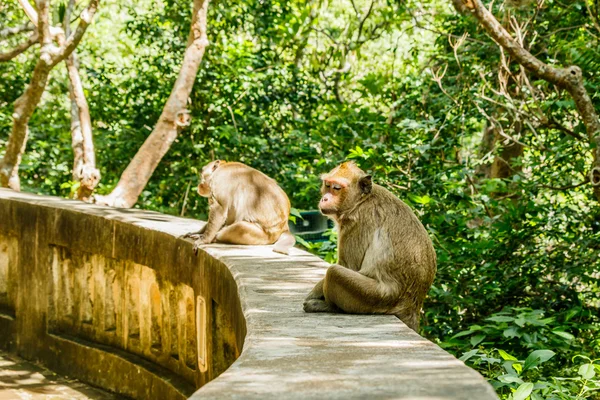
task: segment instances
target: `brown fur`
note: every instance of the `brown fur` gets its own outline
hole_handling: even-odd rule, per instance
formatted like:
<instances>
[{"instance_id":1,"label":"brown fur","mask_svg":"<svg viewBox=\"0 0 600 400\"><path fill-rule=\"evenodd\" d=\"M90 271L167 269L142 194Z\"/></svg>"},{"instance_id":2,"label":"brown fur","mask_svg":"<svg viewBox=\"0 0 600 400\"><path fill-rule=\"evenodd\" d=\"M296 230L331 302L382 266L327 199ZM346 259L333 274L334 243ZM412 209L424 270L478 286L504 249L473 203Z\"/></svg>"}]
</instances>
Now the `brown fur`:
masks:
<instances>
[{"instance_id":1,"label":"brown fur","mask_svg":"<svg viewBox=\"0 0 600 400\"><path fill-rule=\"evenodd\" d=\"M234 244L257 245L275 244L274 251L288 254L289 250L295 243L295 238L289 233L288 224L290 209L290 203L288 197L275 181L259 171L239 162L227 162L216 160L203 167L201 181L198 187L198 192L201 196L208 197L210 208L208 222L199 232L190 233L184 236L196 239L194 249L196 253L199 245L208 243L217 242Z\"/></svg>"},{"instance_id":2,"label":"brown fur","mask_svg":"<svg viewBox=\"0 0 600 400\"><path fill-rule=\"evenodd\" d=\"M339 231L338 253L339 265L332 265L328 270L324 279L316 285L304 302L305 312L342 312L362 314L394 314L414 330L418 329L420 313L424 299L433 281L436 271L436 255L431 241L424 227L410 208L386 189L371 182L371 178L353 163L344 163L322 177L323 183L322 189L323 197L320 204L321 211L336 221Z\"/></svg>"}]
</instances>

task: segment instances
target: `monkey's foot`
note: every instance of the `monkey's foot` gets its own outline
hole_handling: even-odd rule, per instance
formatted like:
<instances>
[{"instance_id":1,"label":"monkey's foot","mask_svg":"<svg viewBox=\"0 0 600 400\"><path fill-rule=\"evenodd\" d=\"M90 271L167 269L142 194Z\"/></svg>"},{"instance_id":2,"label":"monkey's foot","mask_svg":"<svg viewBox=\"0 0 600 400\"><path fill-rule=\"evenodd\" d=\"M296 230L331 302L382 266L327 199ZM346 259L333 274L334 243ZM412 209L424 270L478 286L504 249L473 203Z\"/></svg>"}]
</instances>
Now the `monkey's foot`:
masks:
<instances>
[{"instance_id":1,"label":"monkey's foot","mask_svg":"<svg viewBox=\"0 0 600 400\"><path fill-rule=\"evenodd\" d=\"M303 307L305 312L310 313L327 312L332 313L337 311L335 308L328 304L325 300L317 299L309 299L304 301Z\"/></svg>"}]
</instances>

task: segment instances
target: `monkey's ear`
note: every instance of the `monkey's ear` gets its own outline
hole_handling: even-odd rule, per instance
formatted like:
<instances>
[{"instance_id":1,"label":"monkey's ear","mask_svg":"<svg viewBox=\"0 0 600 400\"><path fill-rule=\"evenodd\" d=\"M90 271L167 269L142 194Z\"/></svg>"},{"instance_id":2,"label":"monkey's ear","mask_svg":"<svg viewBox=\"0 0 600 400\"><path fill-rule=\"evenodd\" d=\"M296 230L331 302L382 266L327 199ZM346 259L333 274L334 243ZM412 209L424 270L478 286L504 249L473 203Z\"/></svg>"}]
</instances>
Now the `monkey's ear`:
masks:
<instances>
[{"instance_id":1,"label":"monkey's ear","mask_svg":"<svg viewBox=\"0 0 600 400\"><path fill-rule=\"evenodd\" d=\"M214 172L219 166L221 162L221 160L215 160L213 164L212 171Z\"/></svg>"},{"instance_id":2,"label":"monkey's ear","mask_svg":"<svg viewBox=\"0 0 600 400\"><path fill-rule=\"evenodd\" d=\"M365 194L369 194L371 192L372 188L372 179L371 175L366 175L359 180L359 185L361 192Z\"/></svg>"}]
</instances>

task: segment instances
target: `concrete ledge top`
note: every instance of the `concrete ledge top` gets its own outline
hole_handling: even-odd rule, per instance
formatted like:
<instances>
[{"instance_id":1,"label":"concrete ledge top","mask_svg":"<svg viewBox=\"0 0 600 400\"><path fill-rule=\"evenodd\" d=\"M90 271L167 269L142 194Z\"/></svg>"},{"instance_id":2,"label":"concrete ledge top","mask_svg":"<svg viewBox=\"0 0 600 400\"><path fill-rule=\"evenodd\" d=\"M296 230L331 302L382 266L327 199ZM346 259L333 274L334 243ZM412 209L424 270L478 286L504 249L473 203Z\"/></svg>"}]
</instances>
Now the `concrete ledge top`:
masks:
<instances>
[{"instance_id":1,"label":"concrete ledge top","mask_svg":"<svg viewBox=\"0 0 600 400\"><path fill-rule=\"evenodd\" d=\"M385 398L430 400L437 399L497 399L495 392L482 376L433 343L421 337L393 316L329 314L305 314L302 309L302 301L316 282L324 276L328 264L304 251L293 249L289 257L272 252L271 246L236 246L215 244L203 246L203 250L226 265L230 270L237 284L241 303L247 326L247 334L241 356L221 375L195 392L191 399L254 398L258 399L275 398L295 399L318 398ZM129 223L143 228L168 233L177 237L200 227L203 222L143 210L114 209L51 197L20 193L0 188L0 199L31 203L41 206L68 209ZM192 245L189 241L188 251L192 252Z\"/></svg>"}]
</instances>

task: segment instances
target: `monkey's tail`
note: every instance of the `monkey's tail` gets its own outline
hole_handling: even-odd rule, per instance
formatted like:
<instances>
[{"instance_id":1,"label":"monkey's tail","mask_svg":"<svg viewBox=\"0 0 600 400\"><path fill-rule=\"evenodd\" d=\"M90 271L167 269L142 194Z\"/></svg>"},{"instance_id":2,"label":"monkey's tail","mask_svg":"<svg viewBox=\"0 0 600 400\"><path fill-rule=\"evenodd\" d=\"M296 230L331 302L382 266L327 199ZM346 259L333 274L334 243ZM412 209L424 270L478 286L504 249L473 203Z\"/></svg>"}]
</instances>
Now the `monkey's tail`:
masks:
<instances>
[{"instance_id":1,"label":"monkey's tail","mask_svg":"<svg viewBox=\"0 0 600 400\"><path fill-rule=\"evenodd\" d=\"M295 245L296 241L294 236L286 229L281 235L275 244L274 243L273 251L279 253L288 255L291 248Z\"/></svg>"}]
</instances>

